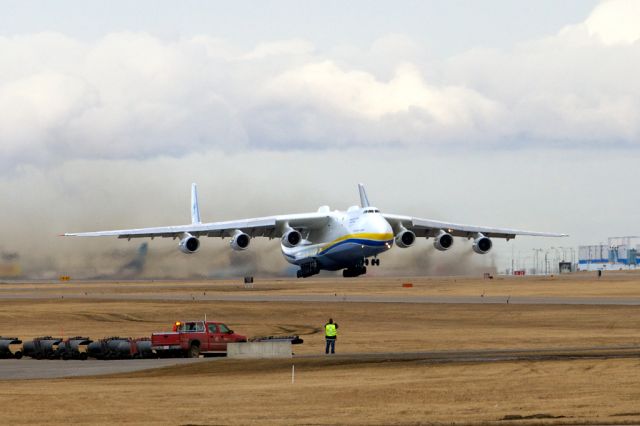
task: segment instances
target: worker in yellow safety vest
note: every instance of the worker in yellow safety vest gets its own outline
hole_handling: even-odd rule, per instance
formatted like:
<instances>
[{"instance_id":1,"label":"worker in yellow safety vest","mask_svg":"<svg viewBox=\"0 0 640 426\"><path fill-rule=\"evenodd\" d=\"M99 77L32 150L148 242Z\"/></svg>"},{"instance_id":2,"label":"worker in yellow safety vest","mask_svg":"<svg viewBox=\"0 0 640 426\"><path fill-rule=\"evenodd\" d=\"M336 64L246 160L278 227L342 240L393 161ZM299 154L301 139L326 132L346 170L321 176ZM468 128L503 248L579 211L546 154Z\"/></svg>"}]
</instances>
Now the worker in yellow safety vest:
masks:
<instances>
[{"instance_id":1,"label":"worker in yellow safety vest","mask_svg":"<svg viewBox=\"0 0 640 426\"><path fill-rule=\"evenodd\" d=\"M325 323L325 339L326 343L325 350L325 354L329 354L329 350L333 355L335 352L335 341L336 343L338 324L334 323L331 317L326 325Z\"/></svg>"}]
</instances>

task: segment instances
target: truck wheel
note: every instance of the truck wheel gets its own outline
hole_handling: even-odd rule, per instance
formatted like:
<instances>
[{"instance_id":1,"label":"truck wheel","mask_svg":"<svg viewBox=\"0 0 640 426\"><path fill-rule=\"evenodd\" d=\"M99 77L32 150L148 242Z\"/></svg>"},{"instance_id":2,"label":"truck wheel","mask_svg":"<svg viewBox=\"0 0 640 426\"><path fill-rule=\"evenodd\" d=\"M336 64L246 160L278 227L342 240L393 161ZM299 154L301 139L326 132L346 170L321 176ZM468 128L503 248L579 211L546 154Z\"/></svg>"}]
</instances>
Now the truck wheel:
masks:
<instances>
[{"instance_id":1,"label":"truck wheel","mask_svg":"<svg viewBox=\"0 0 640 426\"><path fill-rule=\"evenodd\" d=\"M200 354L200 350L198 345L194 344L192 344L189 349L188 351L188 355L186 355L190 358L198 358Z\"/></svg>"}]
</instances>

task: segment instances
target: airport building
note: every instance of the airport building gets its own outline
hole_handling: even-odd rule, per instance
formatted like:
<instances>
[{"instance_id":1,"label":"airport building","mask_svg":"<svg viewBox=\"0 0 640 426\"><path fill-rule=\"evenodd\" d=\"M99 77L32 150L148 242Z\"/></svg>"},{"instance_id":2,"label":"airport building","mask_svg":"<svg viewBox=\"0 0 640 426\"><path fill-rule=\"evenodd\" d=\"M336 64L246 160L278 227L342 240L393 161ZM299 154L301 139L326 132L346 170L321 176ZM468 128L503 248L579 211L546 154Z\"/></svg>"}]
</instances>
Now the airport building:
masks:
<instances>
[{"instance_id":1,"label":"airport building","mask_svg":"<svg viewBox=\"0 0 640 426\"><path fill-rule=\"evenodd\" d=\"M603 244L583 246L579 246L578 253L578 270L583 271L608 270L618 270L633 269L637 268L640 261L640 237L634 236L628 236L624 237L610 237L607 244Z\"/></svg>"}]
</instances>

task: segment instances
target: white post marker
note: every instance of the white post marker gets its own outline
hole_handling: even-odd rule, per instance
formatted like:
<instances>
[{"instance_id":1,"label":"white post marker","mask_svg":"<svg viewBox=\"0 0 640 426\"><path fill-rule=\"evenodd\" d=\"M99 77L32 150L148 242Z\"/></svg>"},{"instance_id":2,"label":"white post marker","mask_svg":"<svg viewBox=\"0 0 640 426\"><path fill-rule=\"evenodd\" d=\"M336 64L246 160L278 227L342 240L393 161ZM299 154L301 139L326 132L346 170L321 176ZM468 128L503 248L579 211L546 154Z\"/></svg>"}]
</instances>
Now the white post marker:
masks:
<instances>
[{"instance_id":1,"label":"white post marker","mask_svg":"<svg viewBox=\"0 0 640 426\"><path fill-rule=\"evenodd\" d=\"M292 365L292 366L291 383L294 384L295 382L295 365Z\"/></svg>"}]
</instances>

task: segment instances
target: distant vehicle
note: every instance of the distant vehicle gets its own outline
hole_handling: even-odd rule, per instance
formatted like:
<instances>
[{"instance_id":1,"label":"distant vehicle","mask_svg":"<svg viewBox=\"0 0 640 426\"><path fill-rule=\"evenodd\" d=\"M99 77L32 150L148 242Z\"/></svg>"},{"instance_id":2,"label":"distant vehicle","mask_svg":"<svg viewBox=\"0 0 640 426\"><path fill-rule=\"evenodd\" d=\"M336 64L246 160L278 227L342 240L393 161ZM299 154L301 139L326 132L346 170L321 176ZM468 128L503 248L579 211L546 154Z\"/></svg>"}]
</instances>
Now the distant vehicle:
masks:
<instances>
[{"instance_id":1,"label":"distant vehicle","mask_svg":"<svg viewBox=\"0 0 640 426\"><path fill-rule=\"evenodd\" d=\"M180 240L178 246L179 250L187 254L195 253L200 247L199 237L229 237L231 249L239 251L247 249L253 237L280 238L282 254L288 262L298 266L297 277L307 277L317 274L322 270L343 270L343 277L355 277L366 273L368 265L380 266L378 255L390 249L394 243L402 249L414 245L417 237L433 238L435 248L442 251L450 249L454 241L453 237L461 237L473 240L472 250L479 254L487 254L492 248L491 238L513 239L517 235L552 237L563 237L567 234L547 233L466 225L392 214L384 214L370 204L363 184L358 184L361 206L352 206L346 211L331 211L328 206L321 206L317 212L263 217L221 222L201 223L196 185L192 183L191 200L191 224L187 225L94 232L66 233L65 236L93 237L98 236L116 236L121 239L166 237Z\"/></svg>"},{"instance_id":2,"label":"distant vehicle","mask_svg":"<svg viewBox=\"0 0 640 426\"><path fill-rule=\"evenodd\" d=\"M189 321L185 322L177 322L174 326L174 331L170 332L165 332L153 333L151 338L152 348L156 352L159 357L168 357L183 356L193 358L197 358L201 354L223 354L227 352L227 343L242 342L247 342L247 337L235 333L224 324L219 322L207 321Z\"/></svg>"}]
</instances>

